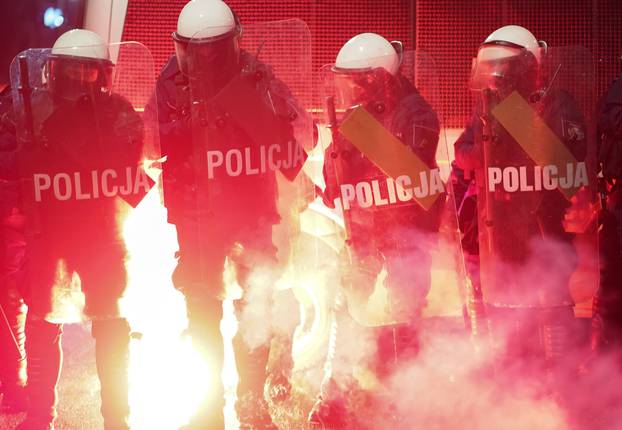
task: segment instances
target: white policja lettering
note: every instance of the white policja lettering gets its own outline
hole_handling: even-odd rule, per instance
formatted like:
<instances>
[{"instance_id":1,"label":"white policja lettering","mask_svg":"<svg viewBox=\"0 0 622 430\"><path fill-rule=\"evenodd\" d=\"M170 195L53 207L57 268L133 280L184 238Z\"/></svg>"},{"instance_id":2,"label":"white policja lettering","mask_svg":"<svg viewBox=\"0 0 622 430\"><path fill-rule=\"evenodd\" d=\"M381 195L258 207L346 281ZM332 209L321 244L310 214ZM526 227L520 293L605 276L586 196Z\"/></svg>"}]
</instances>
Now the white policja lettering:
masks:
<instances>
[{"instance_id":1,"label":"white policja lettering","mask_svg":"<svg viewBox=\"0 0 622 430\"><path fill-rule=\"evenodd\" d=\"M63 172L53 174L33 173L34 199L38 203L48 196L59 201L96 199L101 196L109 198L121 195L126 196L132 194L147 193L151 187L149 179L143 169L134 167L127 167L119 172L113 169L106 169L102 171L78 172L67 173ZM123 181L121 186L115 183L119 178Z\"/></svg>"},{"instance_id":2,"label":"white policja lettering","mask_svg":"<svg viewBox=\"0 0 622 430\"><path fill-rule=\"evenodd\" d=\"M342 204L344 210L349 210L354 203L359 207L364 208L368 208L372 206L379 207L387 206L410 201L414 198L421 199L441 193L445 191L444 185L440 176L440 170L438 168L428 171L422 171L420 174L420 185L413 187L411 178L406 175L399 176L394 180L390 178L362 181L355 184L345 183L340 186Z\"/></svg>"},{"instance_id":3,"label":"white policja lettering","mask_svg":"<svg viewBox=\"0 0 622 430\"><path fill-rule=\"evenodd\" d=\"M509 193L539 191L545 190L550 191L558 188L567 189L580 188L589 184L587 169L585 162L580 162L576 163L567 163L565 175L561 176L558 167L555 165L535 166L529 170L527 166L511 166L503 168L497 167L488 167L488 191L493 192L499 189Z\"/></svg>"}]
</instances>

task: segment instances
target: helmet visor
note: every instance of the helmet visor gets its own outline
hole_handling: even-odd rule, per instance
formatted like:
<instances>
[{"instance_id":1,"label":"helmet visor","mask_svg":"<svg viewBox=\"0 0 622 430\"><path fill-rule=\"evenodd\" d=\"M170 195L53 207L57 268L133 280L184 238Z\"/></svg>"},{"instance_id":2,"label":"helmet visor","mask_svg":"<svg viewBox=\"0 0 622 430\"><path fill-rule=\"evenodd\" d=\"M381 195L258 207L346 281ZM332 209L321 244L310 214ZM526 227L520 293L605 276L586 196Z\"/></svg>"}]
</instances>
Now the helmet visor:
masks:
<instances>
[{"instance_id":1,"label":"helmet visor","mask_svg":"<svg viewBox=\"0 0 622 430\"><path fill-rule=\"evenodd\" d=\"M332 79L337 105L351 107L356 105L363 104L378 98L384 99L393 80L391 73L382 67L352 68L348 68L333 66L331 70Z\"/></svg>"},{"instance_id":2,"label":"helmet visor","mask_svg":"<svg viewBox=\"0 0 622 430\"><path fill-rule=\"evenodd\" d=\"M510 84L509 80L515 60L523 54L524 49L504 46L491 46L485 45L479 48L477 57L473 61L469 85L470 90L482 90L487 89L500 90L506 87Z\"/></svg>"},{"instance_id":3,"label":"helmet visor","mask_svg":"<svg viewBox=\"0 0 622 430\"><path fill-rule=\"evenodd\" d=\"M478 91L489 89L504 94L508 94L513 90L519 90L536 86L538 63L534 54L530 51L521 47L508 45L486 44L481 46L476 57L473 62L469 84L471 90Z\"/></svg>"},{"instance_id":4,"label":"helmet visor","mask_svg":"<svg viewBox=\"0 0 622 430\"><path fill-rule=\"evenodd\" d=\"M240 55L239 42L239 37L241 33L241 26L237 25L234 29L222 35L210 37L203 37L204 34L210 34L209 28L198 32L192 38L188 38L181 36L176 33L172 34L179 68L182 73L189 77L203 77L208 78L214 74L214 69L230 69L232 65L238 64Z\"/></svg>"},{"instance_id":5,"label":"helmet visor","mask_svg":"<svg viewBox=\"0 0 622 430\"><path fill-rule=\"evenodd\" d=\"M113 64L107 60L83 59L85 58L56 56L51 58L48 62L47 67L47 73L49 84L49 88L53 95L70 100L75 100L84 95L88 95L92 96L103 93L109 93L112 83Z\"/></svg>"}]
</instances>

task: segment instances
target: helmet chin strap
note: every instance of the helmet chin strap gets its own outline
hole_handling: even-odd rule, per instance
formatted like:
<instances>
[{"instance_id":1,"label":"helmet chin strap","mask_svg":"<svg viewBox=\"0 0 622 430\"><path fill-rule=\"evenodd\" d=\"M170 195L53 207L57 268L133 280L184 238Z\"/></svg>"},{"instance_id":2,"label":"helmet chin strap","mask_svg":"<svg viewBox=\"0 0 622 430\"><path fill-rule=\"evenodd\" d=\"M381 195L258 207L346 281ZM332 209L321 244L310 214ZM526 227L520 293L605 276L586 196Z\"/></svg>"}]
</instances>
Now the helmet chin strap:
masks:
<instances>
[{"instance_id":1,"label":"helmet chin strap","mask_svg":"<svg viewBox=\"0 0 622 430\"><path fill-rule=\"evenodd\" d=\"M400 66L401 67L403 60L403 56L404 50L403 43L400 41L391 41L390 43L398 54L398 70Z\"/></svg>"}]
</instances>

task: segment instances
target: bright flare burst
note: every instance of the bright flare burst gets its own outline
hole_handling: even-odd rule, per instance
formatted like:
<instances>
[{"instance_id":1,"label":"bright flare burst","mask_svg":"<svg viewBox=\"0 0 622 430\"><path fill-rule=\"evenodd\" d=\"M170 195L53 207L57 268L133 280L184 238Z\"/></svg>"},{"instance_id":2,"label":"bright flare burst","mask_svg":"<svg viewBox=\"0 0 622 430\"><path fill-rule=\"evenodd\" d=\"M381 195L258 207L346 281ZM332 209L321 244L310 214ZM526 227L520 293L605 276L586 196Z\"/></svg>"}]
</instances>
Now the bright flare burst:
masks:
<instances>
[{"instance_id":1,"label":"bright flare burst","mask_svg":"<svg viewBox=\"0 0 622 430\"><path fill-rule=\"evenodd\" d=\"M209 389L214 378L207 364L193 347L191 337L185 332L188 326L184 296L172 285L171 276L176 264L174 253L178 249L175 228L166 222L166 211L160 202L159 190L155 186L140 204L125 220L123 233L129 257L127 265L129 279L128 288L121 304L123 313L128 319L134 333L131 349L130 368L130 389L131 423L133 430L175 430L187 423ZM231 299L224 302L225 315L220 326L225 337L226 365L223 374L227 395L225 414L228 430L237 428L234 396L237 377L231 340L238 328ZM153 172L152 177L158 177L160 172Z\"/></svg>"}]
</instances>

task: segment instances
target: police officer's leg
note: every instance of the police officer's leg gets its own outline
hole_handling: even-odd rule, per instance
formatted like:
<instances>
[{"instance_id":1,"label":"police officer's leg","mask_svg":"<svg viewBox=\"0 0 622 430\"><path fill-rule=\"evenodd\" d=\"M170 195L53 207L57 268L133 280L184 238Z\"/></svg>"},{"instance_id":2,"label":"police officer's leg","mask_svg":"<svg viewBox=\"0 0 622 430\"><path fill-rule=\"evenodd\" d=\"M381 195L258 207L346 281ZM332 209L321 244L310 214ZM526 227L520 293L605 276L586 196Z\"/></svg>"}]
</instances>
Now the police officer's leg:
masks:
<instances>
[{"instance_id":1,"label":"police officer's leg","mask_svg":"<svg viewBox=\"0 0 622 430\"><path fill-rule=\"evenodd\" d=\"M610 352L622 350L622 289L619 284L622 277L622 210L603 212L602 228L599 233L600 259L601 266L600 271L600 287L595 299L592 336L591 342L594 352Z\"/></svg>"},{"instance_id":2,"label":"police officer's leg","mask_svg":"<svg viewBox=\"0 0 622 430\"><path fill-rule=\"evenodd\" d=\"M570 304L544 309L541 316L542 320L542 333L544 357L548 368L551 375L554 376L565 370L574 370L578 364L572 361L574 356L572 352L576 343L576 323L573 309L573 305L569 303ZM570 369L566 369L566 365L570 366Z\"/></svg>"},{"instance_id":3,"label":"police officer's leg","mask_svg":"<svg viewBox=\"0 0 622 430\"><path fill-rule=\"evenodd\" d=\"M534 375L540 379L543 362L543 352L541 338L541 315L539 310L535 308L499 306L488 303L486 307L486 313L490 319L492 340L496 358L498 356L497 369L501 371L508 368L521 368L521 374L526 376Z\"/></svg>"},{"instance_id":4,"label":"police officer's leg","mask_svg":"<svg viewBox=\"0 0 622 430\"><path fill-rule=\"evenodd\" d=\"M250 393L258 398L263 398L263 393L266 377L266 371L270 348L269 341L260 343L257 345L249 346L242 333L238 333L233 340L237 368L239 376L238 393L239 399ZM236 315L241 315L244 311L248 304L245 299L235 301ZM269 319L269 315L264 315L265 319Z\"/></svg>"},{"instance_id":5,"label":"police officer's leg","mask_svg":"<svg viewBox=\"0 0 622 430\"><path fill-rule=\"evenodd\" d=\"M21 430L35 430L52 428L52 424L57 414L56 408L58 399L56 386L60 376L62 361L61 336L63 325L50 323L39 317L31 310L27 315L26 330L26 350L28 358L28 379L27 390L30 402L26 421L22 425Z\"/></svg>"},{"instance_id":6,"label":"police officer's leg","mask_svg":"<svg viewBox=\"0 0 622 430\"><path fill-rule=\"evenodd\" d=\"M211 380L203 382L209 390L187 428L206 430L224 430L224 390L221 378L224 361L224 346L220 328L220 322L223 315L221 298L223 291L222 276L226 252L224 246L215 239L216 235L206 238L204 244L209 243L213 246L200 246L198 230L195 225L189 222L184 225L177 225L178 239L180 250L178 264L173 275L174 286L185 294L190 336L194 346L202 355L209 367Z\"/></svg>"},{"instance_id":7,"label":"police officer's leg","mask_svg":"<svg viewBox=\"0 0 622 430\"><path fill-rule=\"evenodd\" d=\"M257 296L250 294L235 302L236 312L240 326L238 334L233 340L237 367L240 378L238 386L238 397L250 396L259 401L267 400L266 395L273 401L282 401L289 395L290 385L289 379L293 365L292 354L292 339L296 324L291 324L287 315L282 315L282 327L273 327L272 312L286 312L290 315L297 311L297 304L291 290L273 291L274 278L270 277L269 284L264 288L254 285ZM273 360L269 366L268 362L272 351Z\"/></svg>"},{"instance_id":8,"label":"police officer's leg","mask_svg":"<svg viewBox=\"0 0 622 430\"><path fill-rule=\"evenodd\" d=\"M25 333L26 309L20 289L23 285L25 246L25 241L21 232L9 227L3 227L2 235L1 268L2 278L0 282L0 380L2 386L1 390L3 394L2 407L9 410L17 411L24 410L26 406L25 390L26 374Z\"/></svg>"},{"instance_id":9,"label":"police officer's leg","mask_svg":"<svg viewBox=\"0 0 622 430\"><path fill-rule=\"evenodd\" d=\"M236 313L239 323L239 330L233 341L239 378L238 391L238 411L242 428L274 429L264 394L267 375L267 369L273 335L271 315L274 296L274 285L277 279L276 268L276 249L272 243L272 225L257 226L253 234L245 235L247 239L245 243L236 243L231 252L230 257L235 266L237 280L244 290L243 299L235 301ZM291 345L289 349L291 355Z\"/></svg>"},{"instance_id":10,"label":"police officer's leg","mask_svg":"<svg viewBox=\"0 0 622 430\"><path fill-rule=\"evenodd\" d=\"M114 319L92 320L92 334L95 340L96 366L101 388L101 412L104 419L104 426L106 430L116 430L129 429L128 421L130 411L128 397L128 377L130 330L128 322L123 318L112 318Z\"/></svg>"},{"instance_id":11,"label":"police officer's leg","mask_svg":"<svg viewBox=\"0 0 622 430\"><path fill-rule=\"evenodd\" d=\"M85 313L92 321L92 335L95 340L95 355L97 371L100 383L101 409L105 430L122 430L129 429L128 423L130 411L128 396L128 383L130 328L126 319L120 317L118 302L124 291L127 282L122 248L111 241L102 240L100 243L92 242L92 246L78 247L86 258L74 256L78 264L76 268L80 273L86 302Z\"/></svg>"},{"instance_id":12,"label":"police officer's leg","mask_svg":"<svg viewBox=\"0 0 622 430\"><path fill-rule=\"evenodd\" d=\"M0 378L2 396L2 408L14 411L25 410L26 402L24 390L26 379L25 329L26 313L26 307L18 292L13 288L6 286L0 286Z\"/></svg>"},{"instance_id":13,"label":"police officer's leg","mask_svg":"<svg viewBox=\"0 0 622 430\"><path fill-rule=\"evenodd\" d=\"M419 335L422 311L426 304L426 299L431 286L431 274L430 270L431 262L429 252L432 245L426 246L428 242L424 233L412 233L407 247L397 240L391 241L396 245L383 249L385 267L387 271L386 285L388 290L388 296L390 317L399 323L381 329L378 344L378 358L377 369L380 377L387 377L401 364L416 357L419 351ZM408 232L403 230L400 234L404 237ZM413 244L422 244L414 247Z\"/></svg>"},{"instance_id":14,"label":"police officer's leg","mask_svg":"<svg viewBox=\"0 0 622 430\"><path fill-rule=\"evenodd\" d=\"M554 275L553 282L545 282L545 291L539 295L543 305L540 317L540 326L543 352L548 375L551 379L552 387L556 392L559 388L559 384L564 382L567 378L567 372L575 372L579 365L578 358L575 352L577 344L577 325L574 314L574 303L569 288L571 276L578 264L578 259L574 247L568 244L568 251L563 254L568 262L568 266L556 268L553 262L547 267L553 267Z\"/></svg>"},{"instance_id":15,"label":"police officer's leg","mask_svg":"<svg viewBox=\"0 0 622 430\"><path fill-rule=\"evenodd\" d=\"M199 409L191 421L191 428L203 428L207 430L222 430L224 426L224 417L223 413L224 403L224 388L221 380L224 361L224 346L222 336L220 332L220 322L223 316L222 303L219 298L203 293L194 292L187 294L186 301L189 324L189 331L193 344L208 365L210 380L203 382L209 389L199 405Z\"/></svg>"},{"instance_id":16,"label":"police officer's leg","mask_svg":"<svg viewBox=\"0 0 622 430\"><path fill-rule=\"evenodd\" d=\"M29 266L27 287L24 296L25 301L28 306L28 312L26 320L26 337L25 348L27 357L27 371L28 375L27 392L29 399L29 407L26 419L18 429L23 430L30 430L49 429L53 428L53 422L57 414L56 406L58 401L56 387L60 376L62 361L62 351L61 347L62 325L48 322L44 318L53 310L51 289L54 284L54 276L57 259L50 250L40 244L36 247L33 243L28 250L30 256L29 260L37 263L36 266Z\"/></svg>"},{"instance_id":17,"label":"police officer's leg","mask_svg":"<svg viewBox=\"0 0 622 430\"><path fill-rule=\"evenodd\" d=\"M271 335L270 331L271 327L270 319L271 305L271 291L272 285L267 285L273 280L263 279L256 282L252 280L252 287L247 282L247 276L242 276L245 290L242 299L235 301L235 308L237 319L240 324L238 332L233 341L237 368L239 376L238 391L239 399L248 393L263 399L263 392L266 376L266 370L270 347ZM235 269L239 272L246 272L249 268L239 266ZM252 318L255 316L260 317L262 321ZM253 291L249 292L250 287Z\"/></svg>"},{"instance_id":18,"label":"police officer's leg","mask_svg":"<svg viewBox=\"0 0 622 430\"><path fill-rule=\"evenodd\" d=\"M359 317L366 317L367 302L374 289L377 276L382 269L383 261L377 250L368 245L371 241L360 241L361 247L354 241L340 256L340 275L343 292L343 304L338 305L335 328L339 337L332 340L335 347L333 361L350 367L349 372L340 372L337 379L333 375L323 383L322 392L309 414L307 420L312 426L331 429L352 428L356 412L348 409L348 393L359 389L355 374L357 369L364 368L377 373L381 372L380 365L383 357L387 356L389 360L393 360L394 352L392 340L393 332L392 327L382 328L361 327ZM352 356L352 352L340 348L342 333L355 333L362 338L361 345L376 342L375 354L369 361L367 352L361 356Z\"/></svg>"}]
</instances>

